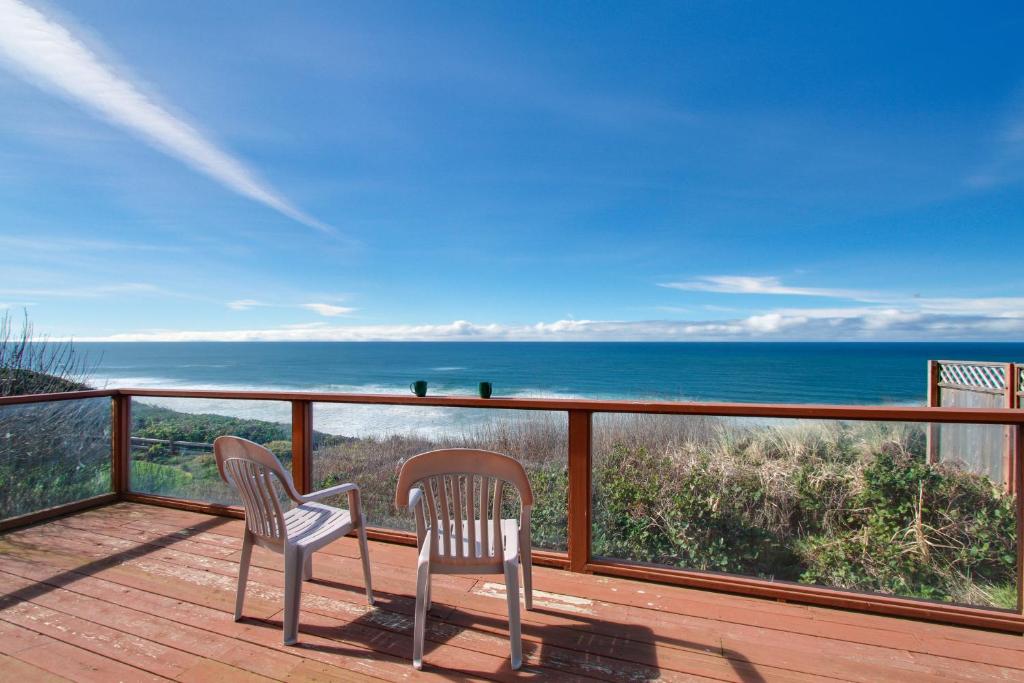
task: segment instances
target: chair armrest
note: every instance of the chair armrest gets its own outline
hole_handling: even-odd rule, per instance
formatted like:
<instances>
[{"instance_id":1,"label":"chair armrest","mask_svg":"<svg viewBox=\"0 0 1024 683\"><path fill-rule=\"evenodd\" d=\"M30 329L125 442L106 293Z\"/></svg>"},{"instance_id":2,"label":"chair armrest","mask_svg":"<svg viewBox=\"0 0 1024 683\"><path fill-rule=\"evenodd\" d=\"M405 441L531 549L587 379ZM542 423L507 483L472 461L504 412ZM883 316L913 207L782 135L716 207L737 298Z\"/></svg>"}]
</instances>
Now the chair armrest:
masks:
<instances>
[{"instance_id":1,"label":"chair armrest","mask_svg":"<svg viewBox=\"0 0 1024 683\"><path fill-rule=\"evenodd\" d=\"M354 483L345 483L314 492L301 496L301 502L311 502L338 495L351 492L359 493L359 486Z\"/></svg>"},{"instance_id":2,"label":"chair armrest","mask_svg":"<svg viewBox=\"0 0 1024 683\"><path fill-rule=\"evenodd\" d=\"M424 495L422 489L417 487L410 490L408 499L407 510L413 513L415 518L417 538L417 544L421 551L424 547L424 541L428 538L425 509Z\"/></svg>"}]
</instances>

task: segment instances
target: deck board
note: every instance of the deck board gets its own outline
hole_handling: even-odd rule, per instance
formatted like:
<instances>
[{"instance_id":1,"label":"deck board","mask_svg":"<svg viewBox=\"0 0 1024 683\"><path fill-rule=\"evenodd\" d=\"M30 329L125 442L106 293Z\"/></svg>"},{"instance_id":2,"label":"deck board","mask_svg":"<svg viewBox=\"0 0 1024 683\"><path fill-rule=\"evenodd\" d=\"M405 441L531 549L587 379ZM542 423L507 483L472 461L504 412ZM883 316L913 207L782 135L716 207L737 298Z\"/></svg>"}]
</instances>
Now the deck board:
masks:
<instances>
[{"instance_id":1,"label":"deck board","mask_svg":"<svg viewBox=\"0 0 1024 683\"><path fill-rule=\"evenodd\" d=\"M504 590L499 577L437 576L427 634L426 671L415 673L410 664L415 565L414 548L373 542L370 548L378 606L366 607L356 543L348 538L335 543L316 556L313 581L304 586L300 647L284 647L280 635L283 582L280 558L258 548L254 555L243 622L231 620L243 524L238 520L120 502L0 535L0 680L430 680L650 680L803 681L829 679L857 681L1024 681L1024 637L682 588L535 568L535 611L523 611L524 667L519 673L509 669Z\"/></svg>"}]
</instances>

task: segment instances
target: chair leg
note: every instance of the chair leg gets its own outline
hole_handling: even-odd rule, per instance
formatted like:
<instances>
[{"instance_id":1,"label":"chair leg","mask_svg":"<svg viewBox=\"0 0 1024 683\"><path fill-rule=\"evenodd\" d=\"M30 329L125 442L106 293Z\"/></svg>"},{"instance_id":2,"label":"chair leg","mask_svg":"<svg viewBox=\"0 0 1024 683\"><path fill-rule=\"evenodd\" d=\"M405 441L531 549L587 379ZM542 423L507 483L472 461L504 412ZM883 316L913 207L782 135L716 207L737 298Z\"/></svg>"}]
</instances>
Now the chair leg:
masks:
<instances>
[{"instance_id":1,"label":"chair leg","mask_svg":"<svg viewBox=\"0 0 1024 683\"><path fill-rule=\"evenodd\" d=\"M508 611L510 647L511 651L511 666L513 670L519 670L522 660L522 651L519 594L519 569L517 565L507 561L505 565L505 575Z\"/></svg>"},{"instance_id":2,"label":"chair leg","mask_svg":"<svg viewBox=\"0 0 1024 683\"><path fill-rule=\"evenodd\" d=\"M365 529L362 525L359 525L358 532L361 558L364 576L364 580L368 604L372 606L374 604L368 546Z\"/></svg>"},{"instance_id":3,"label":"chair leg","mask_svg":"<svg viewBox=\"0 0 1024 683\"><path fill-rule=\"evenodd\" d=\"M312 565L313 554L314 553L310 552L306 554L303 564L303 581L308 581L313 578Z\"/></svg>"},{"instance_id":4,"label":"chair leg","mask_svg":"<svg viewBox=\"0 0 1024 683\"><path fill-rule=\"evenodd\" d=\"M285 547L285 601L283 623L283 641L285 645L292 645L298 642L298 631L299 611L301 602L303 553L298 548Z\"/></svg>"},{"instance_id":5,"label":"chair leg","mask_svg":"<svg viewBox=\"0 0 1024 683\"><path fill-rule=\"evenodd\" d=\"M427 604L430 582L429 565L424 562L419 564L417 571L417 586L413 641L413 667L421 671L425 634L425 624L427 613Z\"/></svg>"},{"instance_id":6,"label":"chair leg","mask_svg":"<svg viewBox=\"0 0 1024 683\"><path fill-rule=\"evenodd\" d=\"M525 607L528 611L533 609L532 592L532 554L530 548L526 548L525 550L521 550L521 563L523 575L523 584L525 603Z\"/></svg>"},{"instance_id":7,"label":"chair leg","mask_svg":"<svg viewBox=\"0 0 1024 683\"><path fill-rule=\"evenodd\" d=\"M234 619L237 621L241 620L251 557L253 543L251 533L247 529L243 536L243 542L240 560L238 579L238 585L236 595L236 602Z\"/></svg>"}]
</instances>

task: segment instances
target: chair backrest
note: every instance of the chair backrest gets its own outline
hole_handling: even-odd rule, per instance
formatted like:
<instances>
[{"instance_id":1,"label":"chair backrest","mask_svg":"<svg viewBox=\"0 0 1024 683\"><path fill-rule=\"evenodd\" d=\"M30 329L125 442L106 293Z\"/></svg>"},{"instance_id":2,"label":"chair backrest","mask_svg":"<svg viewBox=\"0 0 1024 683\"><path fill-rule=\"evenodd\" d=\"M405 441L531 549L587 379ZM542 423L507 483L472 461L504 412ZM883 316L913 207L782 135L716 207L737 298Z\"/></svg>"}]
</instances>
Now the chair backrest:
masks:
<instances>
[{"instance_id":1,"label":"chair backrest","mask_svg":"<svg viewBox=\"0 0 1024 683\"><path fill-rule=\"evenodd\" d=\"M214 442L214 451L218 469L223 480L237 490L242 499L246 512L245 519L248 530L262 540L278 546L287 540L287 535L283 509L273 482L276 478L285 493L294 500L299 501L290 475L273 453L259 444L238 437L220 436Z\"/></svg>"},{"instance_id":2,"label":"chair backrest","mask_svg":"<svg viewBox=\"0 0 1024 683\"><path fill-rule=\"evenodd\" d=\"M410 492L417 486L423 487L422 503L415 511L418 535L422 544L425 534L431 534L431 562L435 563L464 566L493 566L501 563L503 557L501 515L504 487L510 484L518 494L523 513L521 522L529 523L529 512L533 504L533 494L524 468L518 461L508 456L489 451L457 448L431 451L419 454L406 461L400 471L395 504L406 508Z\"/></svg>"}]
</instances>

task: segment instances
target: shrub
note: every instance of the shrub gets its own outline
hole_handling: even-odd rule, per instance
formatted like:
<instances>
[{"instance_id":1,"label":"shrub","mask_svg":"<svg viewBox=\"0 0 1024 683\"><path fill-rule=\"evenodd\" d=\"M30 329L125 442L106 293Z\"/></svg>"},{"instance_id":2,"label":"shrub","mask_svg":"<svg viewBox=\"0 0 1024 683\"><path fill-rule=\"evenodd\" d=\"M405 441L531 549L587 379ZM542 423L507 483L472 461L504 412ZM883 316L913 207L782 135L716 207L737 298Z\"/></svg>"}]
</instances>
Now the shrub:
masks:
<instances>
[{"instance_id":1,"label":"shrub","mask_svg":"<svg viewBox=\"0 0 1024 683\"><path fill-rule=\"evenodd\" d=\"M0 519L18 515L110 492L110 399L93 398L68 401L6 406L0 409Z\"/></svg>"},{"instance_id":2,"label":"shrub","mask_svg":"<svg viewBox=\"0 0 1024 683\"><path fill-rule=\"evenodd\" d=\"M188 497L188 493L193 479L192 475L177 467L142 461L134 461L132 465L131 474L133 489L161 495L171 495Z\"/></svg>"},{"instance_id":3,"label":"shrub","mask_svg":"<svg viewBox=\"0 0 1024 683\"><path fill-rule=\"evenodd\" d=\"M1016 551L1015 542L1016 523L1013 497L998 492L986 477L947 466L932 466L892 442L875 454L863 471L859 493L854 496L840 528L829 535L812 536L800 544L806 568L801 578L805 581L854 589L966 602L987 601L986 588L1015 582Z\"/></svg>"},{"instance_id":4,"label":"shrub","mask_svg":"<svg viewBox=\"0 0 1024 683\"><path fill-rule=\"evenodd\" d=\"M132 436L155 439L168 439L204 443L212 443L218 436L227 435L238 436L262 444L283 440L291 440L290 425L262 420L246 419L214 414L190 414L136 402L133 406L133 417Z\"/></svg>"},{"instance_id":5,"label":"shrub","mask_svg":"<svg viewBox=\"0 0 1024 683\"><path fill-rule=\"evenodd\" d=\"M699 454L684 461L653 454L646 449L616 446L596 473L595 490L601 492L595 503L594 554L699 569L773 576L790 574L794 559L778 536L754 524L745 507L748 502L764 498L754 477L736 477L723 480L708 454Z\"/></svg>"}]
</instances>

